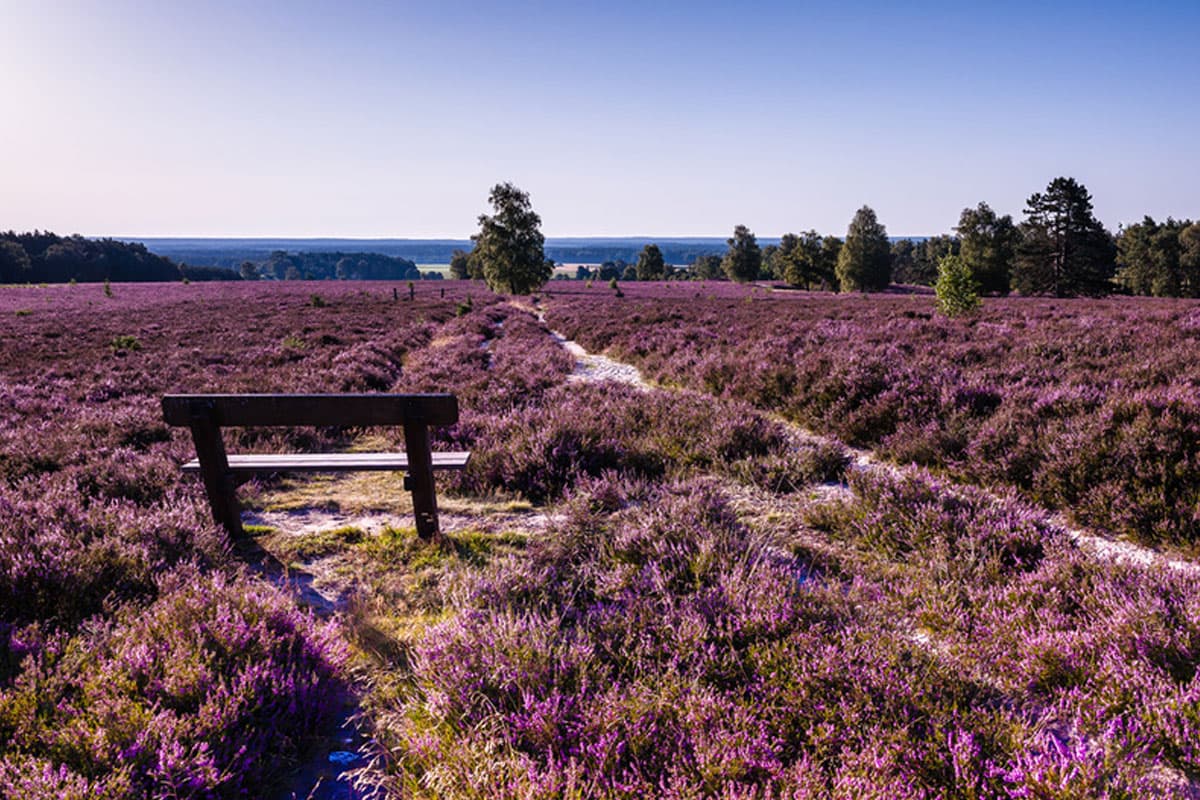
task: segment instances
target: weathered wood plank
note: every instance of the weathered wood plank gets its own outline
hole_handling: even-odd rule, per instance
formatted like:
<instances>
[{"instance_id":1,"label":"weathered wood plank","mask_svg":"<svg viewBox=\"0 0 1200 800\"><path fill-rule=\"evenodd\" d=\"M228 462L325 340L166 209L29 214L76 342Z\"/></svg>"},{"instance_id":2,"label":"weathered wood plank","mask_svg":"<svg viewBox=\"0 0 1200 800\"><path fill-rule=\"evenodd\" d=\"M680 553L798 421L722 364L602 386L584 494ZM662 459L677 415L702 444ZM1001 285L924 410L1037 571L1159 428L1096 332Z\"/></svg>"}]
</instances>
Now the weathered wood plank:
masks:
<instances>
[{"instance_id":1,"label":"weathered wood plank","mask_svg":"<svg viewBox=\"0 0 1200 800\"><path fill-rule=\"evenodd\" d=\"M228 471L235 473L371 471L407 471L409 466L408 455L404 453L319 453L315 454L261 454L227 455ZM467 466L470 456L470 452L433 452L431 460L431 467L436 470L462 470ZM182 471L191 473L199 472L201 468L197 458L182 465Z\"/></svg>"},{"instance_id":2,"label":"weathered wood plank","mask_svg":"<svg viewBox=\"0 0 1200 800\"><path fill-rule=\"evenodd\" d=\"M295 426L400 426L411 420L420 420L424 425L442 426L455 424L458 420L458 406L456 396L449 394L372 394L274 395L182 394L164 396L162 402L164 421L169 425L190 425L192 409L198 405L209 410L215 423L220 427Z\"/></svg>"}]
</instances>

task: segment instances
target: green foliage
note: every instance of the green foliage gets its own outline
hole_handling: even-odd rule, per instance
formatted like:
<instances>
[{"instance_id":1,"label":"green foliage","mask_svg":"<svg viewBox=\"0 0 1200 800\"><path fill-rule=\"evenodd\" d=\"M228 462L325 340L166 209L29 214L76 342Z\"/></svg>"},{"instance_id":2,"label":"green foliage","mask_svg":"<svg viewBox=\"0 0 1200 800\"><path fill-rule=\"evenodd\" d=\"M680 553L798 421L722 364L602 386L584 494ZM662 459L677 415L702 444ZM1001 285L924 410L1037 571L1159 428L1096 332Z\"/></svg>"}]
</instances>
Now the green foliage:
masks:
<instances>
[{"instance_id":1,"label":"green foliage","mask_svg":"<svg viewBox=\"0 0 1200 800\"><path fill-rule=\"evenodd\" d=\"M260 278L280 280L322 280L329 279L350 280L397 280L420 279L421 274L415 263L408 259L376 253L356 252L304 252L294 253L278 250L271 252L264 262L255 265Z\"/></svg>"},{"instance_id":2,"label":"green foliage","mask_svg":"<svg viewBox=\"0 0 1200 800\"><path fill-rule=\"evenodd\" d=\"M1101 295L1109 293L1115 268L1115 249L1112 238L1093 214L1091 197L1084 186L1071 178L1060 177L1051 182L1044 193L1036 193L1027 200L1026 219L1021 226L1023 240L1019 248L1013 276L1014 287L1024 295L1049 294L1056 296Z\"/></svg>"},{"instance_id":3,"label":"green foliage","mask_svg":"<svg viewBox=\"0 0 1200 800\"><path fill-rule=\"evenodd\" d=\"M107 278L117 281L174 281L180 278L180 268L171 260L149 253L143 245L106 239L86 239L81 236L61 237L50 232L38 231L20 234L10 231L0 233L0 283L13 282L64 283L73 278L88 282L99 282Z\"/></svg>"},{"instance_id":4,"label":"green foliage","mask_svg":"<svg viewBox=\"0 0 1200 800\"><path fill-rule=\"evenodd\" d=\"M696 258L691 266L690 271L693 278L699 280L718 280L724 277L722 266L721 257L714 255L703 255Z\"/></svg>"},{"instance_id":5,"label":"green foliage","mask_svg":"<svg viewBox=\"0 0 1200 800\"><path fill-rule=\"evenodd\" d=\"M939 264L939 275L935 290L939 310L948 317L955 317L964 315L974 311L980 306L979 287L964 256L946 255Z\"/></svg>"},{"instance_id":6,"label":"green foliage","mask_svg":"<svg viewBox=\"0 0 1200 800\"><path fill-rule=\"evenodd\" d=\"M967 208L962 211L956 230L960 238L962 258L981 291L1005 294L1010 290L1011 271L1021 236L1010 215L999 216L985 203L981 203L974 209Z\"/></svg>"},{"instance_id":7,"label":"green foliage","mask_svg":"<svg viewBox=\"0 0 1200 800\"><path fill-rule=\"evenodd\" d=\"M663 280L665 273L665 264L663 254L657 245L647 243L639 255L636 267L636 279L640 281Z\"/></svg>"},{"instance_id":8,"label":"green foliage","mask_svg":"<svg viewBox=\"0 0 1200 800\"><path fill-rule=\"evenodd\" d=\"M552 268L544 256L544 237L540 230L541 218L532 210L529 195L510 183L494 185L489 195L489 201L496 213L479 217L480 231L471 237L475 244L473 256L482 266L483 276L492 290L512 294L527 294L540 288L552 276Z\"/></svg>"},{"instance_id":9,"label":"green foliage","mask_svg":"<svg viewBox=\"0 0 1200 800\"><path fill-rule=\"evenodd\" d=\"M455 249L452 254L449 264L449 277L452 279L463 280L471 277L470 262L470 257L468 253L460 249Z\"/></svg>"},{"instance_id":10,"label":"green foliage","mask_svg":"<svg viewBox=\"0 0 1200 800\"><path fill-rule=\"evenodd\" d=\"M731 280L743 283L757 279L762 261L762 255L755 236L745 225L737 225L734 231L733 237L727 240L728 250L722 261L722 269Z\"/></svg>"},{"instance_id":11,"label":"green foliage","mask_svg":"<svg viewBox=\"0 0 1200 800\"><path fill-rule=\"evenodd\" d=\"M319 295L314 293L310 297L310 306L314 308L323 308L328 306L328 303Z\"/></svg>"},{"instance_id":12,"label":"green foliage","mask_svg":"<svg viewBox=\"0 0 1200 800\"><path fill-rule=\"evenodd\" d=\"M106 277L103 282L103 287L104 295L109 298L113 298L113 293L110 280Z\"/></svg>"},{"instance_id":13,"label":"green foliage","mask_svg":"<svg viewBox=\"0 0 1200 800\"><path fill-rule=\"evenodd\" d=\"M109 344L114 353L125 351L138 351L142 349L142 346L135 336L131 335L116 335Z\"/></svg>"},{"instance_id":14,"label":"green foliage","mask_svg":"<svg viewBox=\"0 0 1200 800\"><path fill-rule=\"evenodd\" d=\"M781 247L776 245L768 245L762 248L762 258L759 276L759 280L776 280L782 278L782 260Z\"/></svg>"},{"instance_id":15,"label":"green foliage","mask_svg":"<svg viewBox=\"0 0 1200 800\"><path fill-rule=\"evenodd\" d=\"M1178 221L1170 218L1160 224L1147 215L1143 221L1125 228L1117 237L1118 267L1117 280L1124 288L1134 294L1158 296L1200 297L1200 224L1188 220Z\"/></svg>"},{"instance_id":16,"label":"green foliage","mask_svg":"<svg viewBox=\"0 0 1200 800\"><path fill-rule=\"evenodd\" d=\"M845 243L840 251L837 262L837 278L843 291L881 291L887 288L891 281L891 250L885 227L877 221L875 212L869 206L863 206L856 213L849 226Z\"/></svg>"},{"instance_id":17,"label":"green foliage","mask_svg":"<svg viewBox=\"0 0 1200 800\"><path fill-rule=\"evenodd\" d=\"M456 316L464 316L470 313L473 309L473 301L469 295L466 300L457 304L456 309Z\"/></svg>"},{"instance_id":18,"label":"green foliage","mask_svg":"<svg viewBox=\"0 0 1200 800\"><path fill-rule=\"evenodd\" d=\"M960 241L958 237L943 234L917 242L902 240L894 244L891 249L893 282L904 284L931 286L936 282L940 260L947 255L957 255L960 251Z\"/></svg>"},{"instance_id":19,"label":"green foliage","mask_svg":"<svg viewBox=\"0 0 1200 800\"><path fill-rule=\"evenodd\" d=\"M15 241L0 240L0 283L16 283L28 281L31 274L32 264L24 248Z\"/></svg>"},{"instance_id":20,"label":"green foliage","mask_svg":"<svg viewBox=\"0 0 1200 800\"><path fill-rule=\"evenodd\" d=\"M806 289L817 287L834 289L837 285L836 269L837 255L841 246L841 241L835 237L822 237L813 229L799 235L788 233L781 238L779 259L783 271L781 276L789 285L802 286Z\"/></svg>"}]
</instances>

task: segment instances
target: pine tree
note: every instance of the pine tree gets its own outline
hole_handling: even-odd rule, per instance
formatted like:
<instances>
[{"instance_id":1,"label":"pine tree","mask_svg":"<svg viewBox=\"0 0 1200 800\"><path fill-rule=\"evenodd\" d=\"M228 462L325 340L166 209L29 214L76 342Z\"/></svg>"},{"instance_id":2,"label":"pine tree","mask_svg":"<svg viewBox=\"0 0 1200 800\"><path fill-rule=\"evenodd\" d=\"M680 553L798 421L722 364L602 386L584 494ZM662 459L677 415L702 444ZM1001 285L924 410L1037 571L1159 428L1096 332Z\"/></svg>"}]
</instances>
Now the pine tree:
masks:
<instances>
[{"instance_id":1,"label":"pine tree","mask_svg":"<svg viewBox=\"0 0 1200 800\"><path fill-rule=\"evenodd\" d=\"M665 272L664 258L658 246L654 244L647 244L640 253L636 266L636 280L640 281L663 280Z\"/></svg>"},{"instance_id":2,"label":"pine tree","mask_svg":"<svg viewBox=\"0 0 1200 800\"><path fill-rule=\"evenodd\" d=\"M1051 182L1044 193L1036 193L1027 200L1026 219L1021 225L1022 241L1019 247L1013 273L1013 286L1024 295L1047 294L1061 297L1079 295L1101 295L1109 292L1115 268L1115 249L1112 238L1093 214L1091 197L1084 186L1071 178L1060 177Z\"/></svg>"},{"instance_id":3,"label":"pine tree","mask_svg":"<svg viewBox=\"0 0 1200 800\"><path fill-rule=\"evenodd\" d=\"M837 277L842 291L881 291L887 288L891 280L891 261L890 248L885 227L877 221L875 212L869 206L863 206L855 215L848 228L846 240L840 251L837 262Z\"/></svg>"},{"instance_id":4,"label":"pine tree","mask_svg":"<svg viewBox=\"0 0 1200 800\"><path fill-rule=\"evenodd\" d=\"M757 279L761 265L761 252L754 234L745 225L737 225L733 237L727 240L728 250L722 262L722 268L730 279L739 282L747 282Z\"/></svg>"}]
</instances>

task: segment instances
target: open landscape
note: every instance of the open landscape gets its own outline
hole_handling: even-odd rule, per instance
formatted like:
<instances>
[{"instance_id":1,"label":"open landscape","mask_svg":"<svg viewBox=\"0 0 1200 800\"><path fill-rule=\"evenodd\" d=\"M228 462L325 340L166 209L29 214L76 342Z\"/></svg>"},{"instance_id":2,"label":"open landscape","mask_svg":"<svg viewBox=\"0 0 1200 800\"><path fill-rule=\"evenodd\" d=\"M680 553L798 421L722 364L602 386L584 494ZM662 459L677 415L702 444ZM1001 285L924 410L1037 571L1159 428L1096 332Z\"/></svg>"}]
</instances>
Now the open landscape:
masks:
<instances>
[{"instance_id":1,"label":"open landscape","mask_svg":"<svg viewBox=\"0 0 1200 800\"><path fill-rule=\"evenodd\" d=\"M493 3L62 0L0 4L0 83L8 111L0 128L0 800L1200 800L1200 115L1200 3L1024 2Z\"/></svg>"},{"instance_id":2,"label":"open landscape","mask_svg":"<svg viewBox=\"0 0 1200 800\"><path fill-rule=\"evenodd\" d=\"M423 285L412 300L394 300L389 283L242 284L8 287L1 290L3 389L0 398L0 797L285 797L298 772L355 742L325 781L357 796L1182 797L1197 795L1200 638L1200 566L1197 562L1200 304L1195 301L1016 299L991 301L969 320L938 316L931 296L846 297L706 282L587 288L580 283L517 299L466 281ZM232 542L211 520L200 482L177 469L193 453L190 436L163 425L159 397L173 391L454 392L461 422L435 431L435 450L471 450L469 468L438 480L443 537L428 543L415 536L408 496L392 474L262 478L241 488L249 539ZM400 449L397 430L373 428L231 430L229 451Z\"/></svg>"}]
</instances>

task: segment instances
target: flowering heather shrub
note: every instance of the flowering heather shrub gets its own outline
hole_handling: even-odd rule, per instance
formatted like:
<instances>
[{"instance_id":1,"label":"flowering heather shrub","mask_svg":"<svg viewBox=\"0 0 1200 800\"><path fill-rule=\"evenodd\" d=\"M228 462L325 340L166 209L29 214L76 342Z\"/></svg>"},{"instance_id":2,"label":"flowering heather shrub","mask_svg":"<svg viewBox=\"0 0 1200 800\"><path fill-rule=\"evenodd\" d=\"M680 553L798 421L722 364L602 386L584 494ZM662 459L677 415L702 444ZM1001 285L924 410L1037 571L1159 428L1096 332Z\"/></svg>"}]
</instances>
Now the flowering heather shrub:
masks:
<instances>
[{"instance_id":1,"label":"flowering heather shrub","mask_svg":"<svg viewBox=\"0 0 1200 800\"><path fill-rule=\"evenodd\" d=\"M1021 705L903 634L883 580L818 576L770 540L740 525L710 481L693 481L666 488L607 476L577 486L564 523L530 544L528 558L512 559L481 579L453 618L431 629L416 649L413 688L396 704L376 709L376 761L359 780L401 795L516 797L573 794L595 797L1095 797L1099 786L1112 797L1170 796L1149 779L1154 753L1137 734L1118 728L1089 737L1046 735L1043 727L1057 712L1008 711Z\"/></svg>"},{"instance_id":2,"label":"flowering heather shrub","mask_svg":"<svg viewBox=\"0 0 1200 800\"><path fill-rule=\"evenodd\" d=\"M1155 764L1171 766L1190 776L1197 773L1194 721L1200 713L1197 668L1200 664L1200 577L1191 572L1100 560L1080 550L1062 530L1044 524L1012 501L997 501L976 490L957 490L937 479L858 474L850 479L856 495L835 508L818 511L813 520L836 540L850 544L863 555L849 558L841 568L880 588L872 600L897 619L908 619L935 648L941 659L964 675L974 675L1025 708L1040 708L1042 717L1070 725L1079 742L1049 741L1042 754L1023 752L1015 763L1025 780L1088 780L1099 786L1115 751L1124 753L1139 765L1130 775L1153 775Z\"/></svg>"},{"instance_id":3,"label":"flowering heather shrub","mask_svg":"<svg viewBox=\"0 0 1200 800\"><path fill-rule=\"evenodd\" d=\"M791 492L814 481L839 478L847 460L841 448L793 441L782 426L743 404L686 393L647 393L625 384L563 384L547 391L539 403L502 415L475 417L461 426L477 450L457 486L479 494L500 488L540 502L557 497L578 478L612 472L645 478L693 474L699 471L722 472L768 488Z\"/></svg>"},{"instance_id":4,"label":"flowering heather shrub","mask_svg":"<svg viewBox=\"0 0 1200 800\"><path fill-rule=\"evenodd\" d=\"M638 285L620 305L589 292L554 296L548 309L548 322L589 349L634 362L655 380L749 402L856 445L872 446L895 459L935 467L965 481L1014 486L1038 501L1073 514L1089 524L1153 542L1193 542L1200 538L1200 363L1195 301L991 299L970 321L932 317L929 297L834 297L796 292L765 294L727 288L673 302L678 290L668 286Z\"/></svg>"},{"instance_id":5,"label":"flowering heather shrub","mask_svg":"<svg viewBox=\"0 0 1200 800\"><path fill-rule=\"evenodd\" d=\"M159 599L145 609L127 605L111 622L89 626L73 637L56 636L28 657L22 674L0 694L0 797L48 796L53 791L79 792L101 797L238 797L273 775L294 755L303 737L317 732L338 707L341 691L336 675L346 655L331 625L319 626L296 610L285 596L256 580L203 574L187 568L162 576Z\"/></svg>"},{"instance_id":6,"label":"flowering heather shrub","mask_svg":"<svg viewBox=\"0 0 1200 800\"><path fill-rule=\"evenodd\" d=\"M213 526L199 482L181 477L178 464L194 455L189 435L163 426L158 397L168 391L336 391L394 384L406 354L427 344L438 324L453 317L460 290L393 304L389 285L322 286L323 308L308 305L309 288L272 286L125 286L110 299L89 300L84 287L0 290L7 335L0 340L0 797L224 797L256 795L327 717L339 694L335 678L344 657L330 630L296 614L287 598L252 580L229 577L226 535ZM345 432L330 430L230 432L229 447L271 449L345 444ZM135 337L141 349L111 347L122 336ZM484 295L475 306L485 313L495 301ZM8 315L14 302L32 314Z\"/></svg>"}]
</instances>

